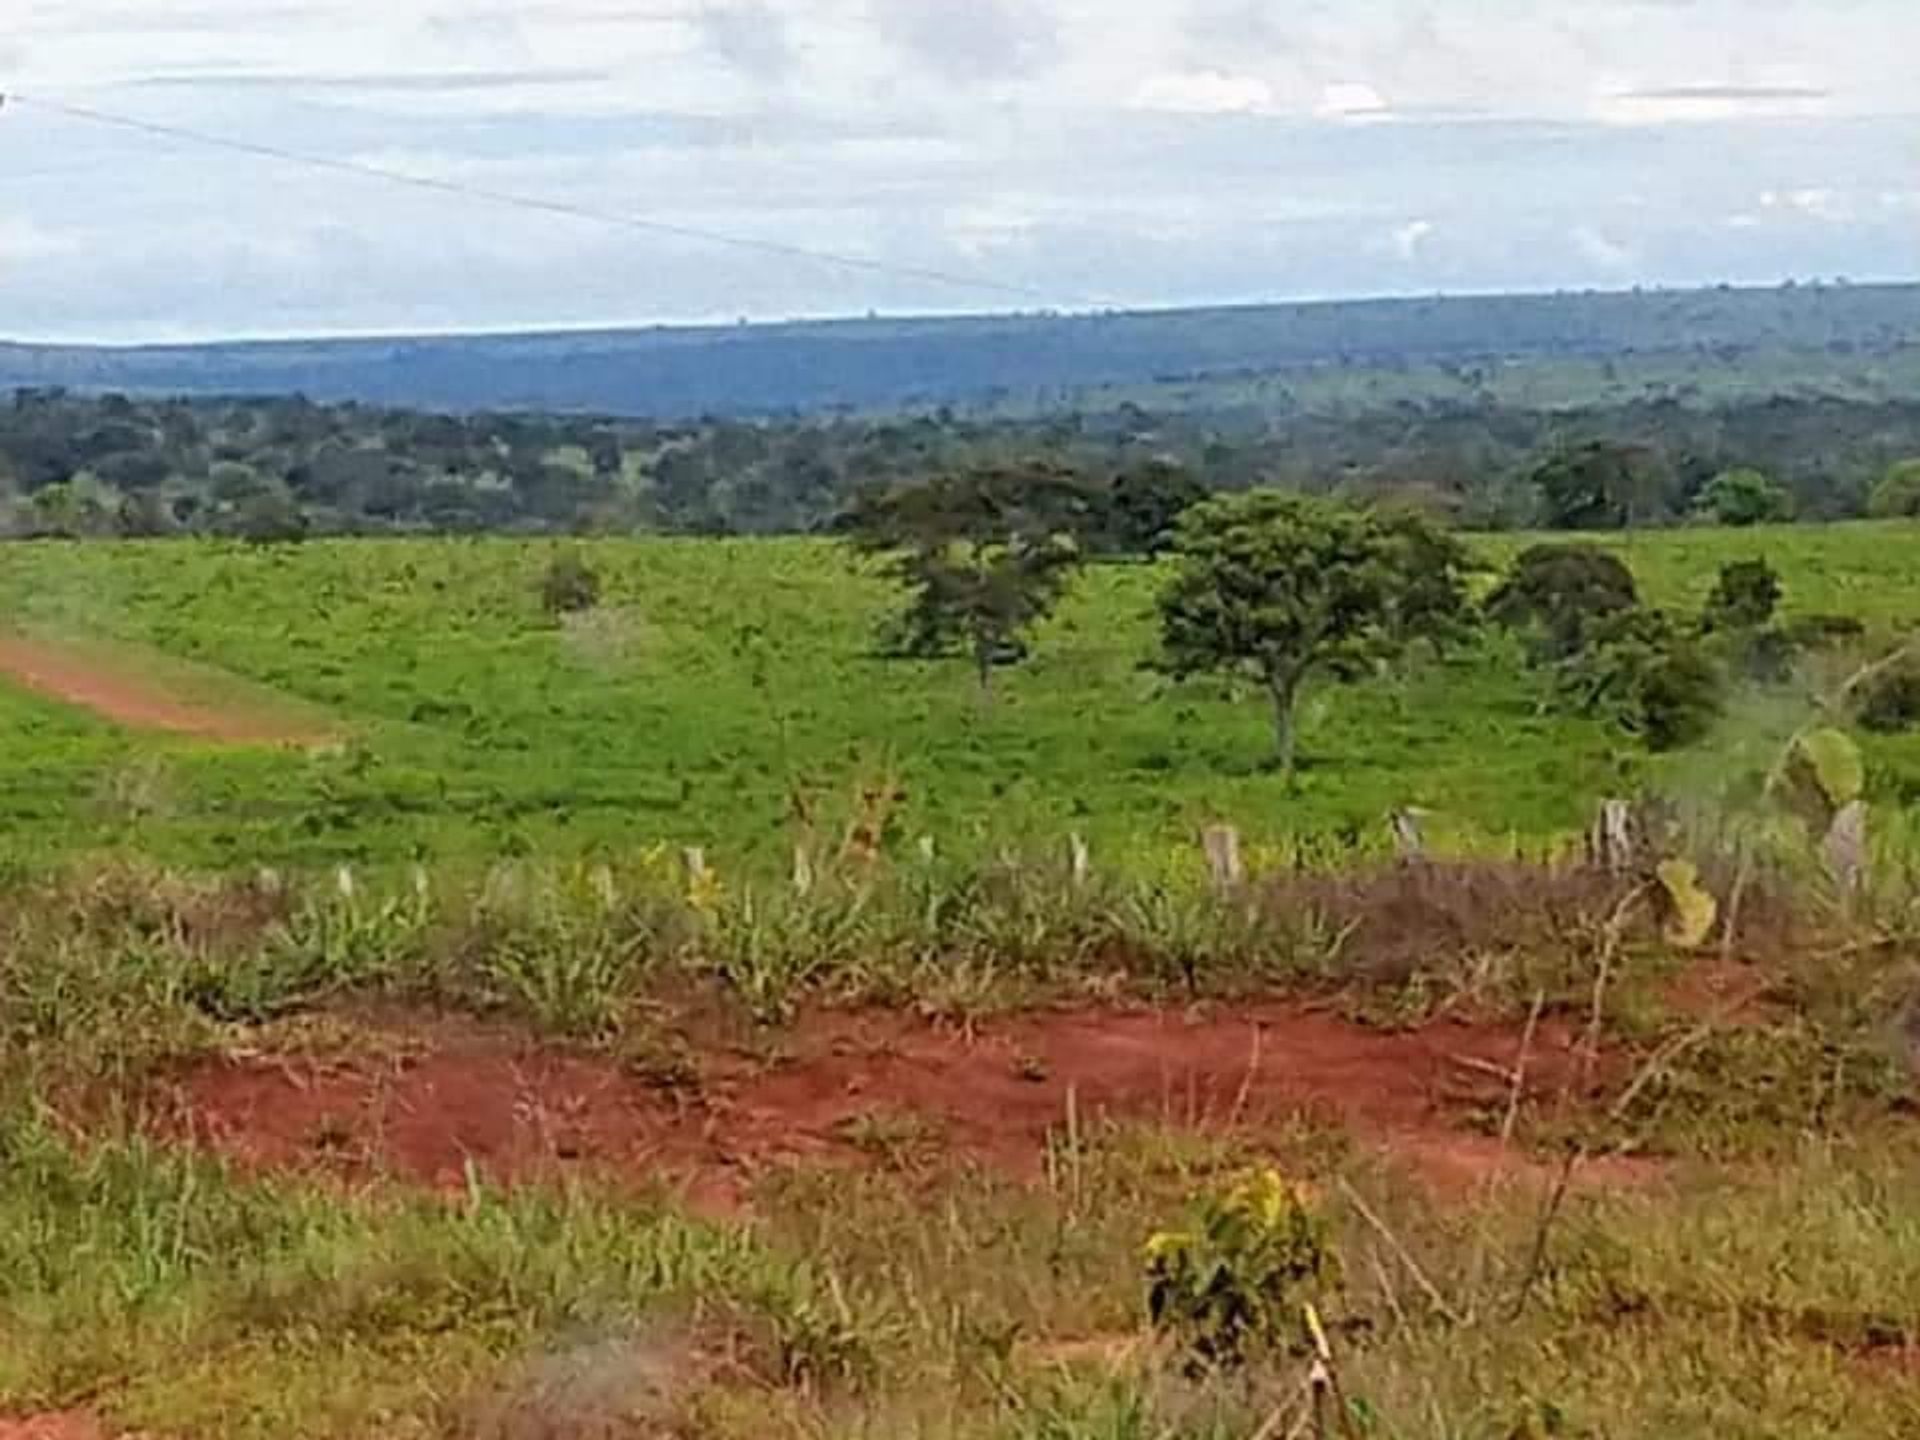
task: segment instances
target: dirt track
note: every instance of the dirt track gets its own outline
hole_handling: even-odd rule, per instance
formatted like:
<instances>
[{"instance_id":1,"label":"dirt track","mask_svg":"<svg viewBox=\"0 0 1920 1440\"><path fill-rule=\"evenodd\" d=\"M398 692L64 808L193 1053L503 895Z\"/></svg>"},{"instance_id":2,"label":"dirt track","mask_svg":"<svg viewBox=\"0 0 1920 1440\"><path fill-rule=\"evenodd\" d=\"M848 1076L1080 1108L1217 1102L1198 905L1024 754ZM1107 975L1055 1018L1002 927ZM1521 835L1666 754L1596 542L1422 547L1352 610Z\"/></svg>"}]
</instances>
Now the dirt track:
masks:
<instances>
[{"instance_id":1,"label":"dirt track","mask_svg":"<svg viewBox=\"0 0 1920 1440\"><path fill-rule=\"evenodd\" d=\"M322 737L290 727L284 719L192 704L169 695L157 684L114 671L96 660L46 642L0 633L0 674L41 695L91 711L126 728L174 733L230 744L312 744Z\"/></svg>"},{"instance_id":2,"label":"dirt track","mask_svg":"<svg viewBox=\"0 0 1920 1440\"><path fill-rule=\"evenodd\" d=\"M1520 1040L1505 1030L1448 1023L1413 1032L1376 1031L1300 1007L1274 1004L1196 1019L1172 1012L1054 1012L999 1021L968 1038L889 1013L822 1017L785 1038L777 1063L710 1046L660 1071L542 1047L503 1033L426 1022L373 1037L367 1052L318 1058L257 1054L196 1065L172 1078L154 1113L159 1130L261 1168L310 1168L361 1177L382 1175L451 1188L464 1185L469 1167L499 1182L587 1171L640 1182L666 1181L723 1204L740 1199L757 1170L790 1160L856 1166L899 1161L980 1163L1014 1174L1035 1175L1071 1108L1085 1126L1112 1118L1249 1134L1272 1133L1306 1114L1347 1128L1441 1184L1469 1183L1497 1169L1528 1169L1477 1122L1504 1110ZM1545 1099L1578 1082L1570 1037L1542 1028L1527 1068L1529 1095Z\"/></svg>"}]
</instances>

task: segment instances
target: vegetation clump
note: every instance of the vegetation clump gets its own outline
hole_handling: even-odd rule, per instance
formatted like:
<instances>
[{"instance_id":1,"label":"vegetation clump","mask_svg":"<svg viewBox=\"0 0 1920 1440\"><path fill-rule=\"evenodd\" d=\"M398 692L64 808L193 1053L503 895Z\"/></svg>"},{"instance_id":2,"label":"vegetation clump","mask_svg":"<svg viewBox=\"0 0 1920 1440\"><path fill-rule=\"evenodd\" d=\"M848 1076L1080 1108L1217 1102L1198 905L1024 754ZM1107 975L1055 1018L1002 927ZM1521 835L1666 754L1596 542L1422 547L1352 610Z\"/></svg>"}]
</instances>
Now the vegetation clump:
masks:
<instances>
[{"instance_id":1,"label":"vegetation clump","mask_svg":"<svg viewBox=\"0 0 1920 1440\"><path fill-rule=\"evenodd\" d=\"M1158 599L1162 647L1161 666L1176 678L1219 671L1248 675L1261 685L1272 708L1275 764L1290 775L1296 759L1296 708L1303 685L1318 673L1343 681L1356 679L1401 655L1416 640L1456 636L1468 609L1465 581L1472 560L1458 542L1416 516L1395 516L1267 490L1211 499L1187 512L1175 533L1175 571Z\"/></svg>"}]
</instances>

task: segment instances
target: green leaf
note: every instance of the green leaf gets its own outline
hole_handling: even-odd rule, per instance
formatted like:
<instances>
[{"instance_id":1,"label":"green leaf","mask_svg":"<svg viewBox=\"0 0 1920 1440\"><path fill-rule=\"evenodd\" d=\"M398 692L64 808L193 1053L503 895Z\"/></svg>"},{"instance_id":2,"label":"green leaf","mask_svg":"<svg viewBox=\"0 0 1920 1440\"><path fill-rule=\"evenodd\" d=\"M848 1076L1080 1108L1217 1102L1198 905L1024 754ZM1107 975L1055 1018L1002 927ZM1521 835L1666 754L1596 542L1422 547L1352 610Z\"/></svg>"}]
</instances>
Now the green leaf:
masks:
<instances>
[{"instance_id":1,"label":"green leaf","mask_svg":"<svg viewBox=\"0 0 1920 1440\"><path fill-rule=\"evenodd\" d=\"M1859 748L1849 736L1836 729L1826 728L1803 735L1796 744L1795 761L1804 767L1824 797L1830 809L1837 812L1862 797L1865 787L1865 767Z\"/></svg>"}]
</instances>

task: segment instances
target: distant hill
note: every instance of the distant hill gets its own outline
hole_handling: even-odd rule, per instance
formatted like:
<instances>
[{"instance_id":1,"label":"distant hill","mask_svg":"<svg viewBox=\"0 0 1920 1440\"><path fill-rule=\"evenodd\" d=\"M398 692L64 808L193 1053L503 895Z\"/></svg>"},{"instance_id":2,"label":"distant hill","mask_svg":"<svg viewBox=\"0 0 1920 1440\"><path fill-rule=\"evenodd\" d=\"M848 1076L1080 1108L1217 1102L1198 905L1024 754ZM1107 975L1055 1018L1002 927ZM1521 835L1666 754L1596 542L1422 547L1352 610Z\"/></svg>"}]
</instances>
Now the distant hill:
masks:
<instances>
[{"instance_id":1,"label":"distant hill","mask_svg":"<svg viewBox=\"0 0 1920 1440\"><path fill-rule=\"evenodd\" d=\"M840 321L722 327L235 343L121 348L0 344L0 386L187 395L303 394L311 398L452 411L529 410L652 417L892 410L943 405L1019 410L1082 402L1088 394L1338 367L1467 366L1497 362L1703 354L1734 363L1744 351L1816 355L1843 368L1920 346L1920 285L1831 286L1384 300L1125 313Z\"/></svg>"}]
</instances>

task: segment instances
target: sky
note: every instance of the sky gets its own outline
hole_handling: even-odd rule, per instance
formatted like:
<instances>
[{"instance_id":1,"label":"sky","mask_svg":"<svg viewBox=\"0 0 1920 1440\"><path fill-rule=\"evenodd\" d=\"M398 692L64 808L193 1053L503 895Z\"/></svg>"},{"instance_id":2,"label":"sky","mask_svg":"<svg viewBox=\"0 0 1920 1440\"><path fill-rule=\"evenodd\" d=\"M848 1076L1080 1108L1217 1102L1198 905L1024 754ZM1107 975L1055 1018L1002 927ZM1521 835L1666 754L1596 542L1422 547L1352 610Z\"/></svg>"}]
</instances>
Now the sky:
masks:
<instances>
[{"instance_id":1,"label":"sky","mask_svg":"<svg viewBox=\"0 0 1920 1440\"><path fill-rule=\"evenodd\" d=\"M1920 5L1903 0L504 0L0 0L0 155L0 333L14 338L118 341L599 325L853 314L1223 303L1377 294L1920 277ZM70 107L560 207L528 208L101 124Z\"/></svg>"}]
</instances>

